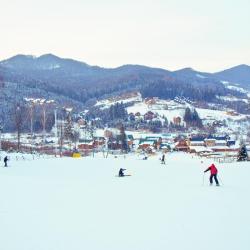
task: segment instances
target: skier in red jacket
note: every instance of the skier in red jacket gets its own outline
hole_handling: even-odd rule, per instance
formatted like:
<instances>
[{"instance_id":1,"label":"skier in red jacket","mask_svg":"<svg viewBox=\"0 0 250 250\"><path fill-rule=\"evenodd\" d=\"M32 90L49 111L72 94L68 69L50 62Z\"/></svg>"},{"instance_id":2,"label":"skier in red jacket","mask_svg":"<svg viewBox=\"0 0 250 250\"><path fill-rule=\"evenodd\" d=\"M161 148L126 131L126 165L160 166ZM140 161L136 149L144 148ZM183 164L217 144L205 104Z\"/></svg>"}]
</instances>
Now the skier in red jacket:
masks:
<instances>
[{"instance_id":1,"label":"skier in red jacket","mask_svg":"<svg viewBox=\"0 0 250 250\"><path fill-rule=\"evenodd\" d=\"M217 175L218 171L214 164L211 164L211 166L207 168L204 172L204 173L210 170L210 179L209 179L210 181L210 185L214 184L213 183L213 177L215 181L217 186L219 186L219 181L218 183Z\"/></svg>"}]
</instances>

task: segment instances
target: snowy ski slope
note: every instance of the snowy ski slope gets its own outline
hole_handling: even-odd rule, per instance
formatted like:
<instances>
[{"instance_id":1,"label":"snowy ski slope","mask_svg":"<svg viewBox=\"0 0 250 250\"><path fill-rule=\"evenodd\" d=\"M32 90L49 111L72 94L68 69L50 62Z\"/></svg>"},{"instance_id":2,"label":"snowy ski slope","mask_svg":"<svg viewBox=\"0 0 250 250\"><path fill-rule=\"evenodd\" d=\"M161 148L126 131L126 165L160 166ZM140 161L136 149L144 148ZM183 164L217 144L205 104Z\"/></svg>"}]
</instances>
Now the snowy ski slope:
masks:
<instances>
[{"instance_id":1,"label":"snowy ski slope","mask_svg":"<svg viewBox=\"0 0 250 250\"><path fill-rule=\"evenodd\" d=\"M250 203L249 199L250 187L249 177L250 173L249 163L230 163L218 165L220 179L223 183L222 187L208 186L208 172L203 182L203 170L211 163L210 159L201 163L201 159L194 158L190 155L181 153L171 153L166 156L166 165L161 165L159 159L160 155L151 157L146 161L141 160L139 156L118 157L110 156L106 159L101 154L97 156L78 159L68 158L58 158L30 160L16 160L13 156L9 168L0 167L0 249L7 250L151 250L163 250L167 249L176 250L250 250ZM131 173L132 177L115 178L120 167L127 169L126 173Z\"/></svg>"}]
</instances>

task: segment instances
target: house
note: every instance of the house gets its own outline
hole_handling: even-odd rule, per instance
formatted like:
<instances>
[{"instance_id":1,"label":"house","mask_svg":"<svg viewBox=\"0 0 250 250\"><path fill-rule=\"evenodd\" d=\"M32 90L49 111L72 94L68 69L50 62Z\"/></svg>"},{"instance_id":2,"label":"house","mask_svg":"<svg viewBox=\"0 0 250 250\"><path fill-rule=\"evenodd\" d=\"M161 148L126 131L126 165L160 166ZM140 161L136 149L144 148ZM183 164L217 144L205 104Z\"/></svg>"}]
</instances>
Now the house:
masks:
<instances>
[{"instance_id":1,"label":"house","mask_svg":"<svg viewBox=\"0 0 250 250\"><path fill-rule=\"evenodd\" d=\"M79 151L84 150L92 150L94 148L94 144L92 140L86 140L83 142L79 142L78 147Z\"/></svg>"},{"instance_id":2,"label":"house","mask_svg":"<svg viewBox=\"0 0 250 250\"><path fill-rule=\"evenodd\" d=\"M180 151L188 152L189 151L189 147L188 143L185 139L181 139L183 140L180 140L176 143L175 148L175 150Z\"/></svg>"},{"instance_id":3,"label":"house","mask_svg":"<svg viewBox=\"0 0 250 250\"><path fill-rule=\"evenodd\" d=\"M188 141L188 145L191 146L205 146L204 137L192 137L194 138L189 138Z\"/></svg>"},{"instance_id":4,"label":"house","mask_svg":"<svg viewBox=\"0 0 250 250\"><path fill-rule=\"evenodd\" d=\"M108 148L112 150L122 150L122 144L117 142L111 142L109 143L108 144Z\"/></svg>"},{"instance_id":5,"label":"house","mask_svg":"<svg viewBox=\"0 0 250 250\"><path fill-rule=\"evenodd\" d=\"M145 139L145 140L150 141L155 141L155 149L160 149L160 146L162 142L162 140L161 136L147 136Z\"/></svg>"},{"instance_id":6,"label":"house","mask_svg":"<svg viewBox=\"0 0 250 250\"><path fill-rule=\"evenodd\" d=\"M151 120L156 117L154 113L152 111L148 111L148 112L144 114L144 120Z\"/></svg>"},{"instance_id":7,"label":"house","mask_svg":"<svg viewBox=\"0 0 250 250\"><path fill-rule=\"evenodd\" d=\"M130 148L133 147L134 142L134 138L133 135L127 135L127 141L128 145Z\"/></svg>"},{"instance_id":8,"label":"house","mask_svg":"<svg viewBox=\"0 0 250 250\"><path fill-rule=\"evenodd\" d=\"M181 125L181 121L182 121L181 117L177 116L179 117L174 117L173 120L174 125L180 126Z\"/></svg>"},{"instance_id":9,"label":"house","mask_svg":"<svg viewBox=\"0 0 250 250\"><path fill-rule=\"evenodd\" d=\"M96 148L103 147L101 146L105 145L105 139L106 138L102 137L95 136L93 139L93 147Z\"/></svg>"},{"instance_id":10,"label":"house","mask_svg":"<svg viewBox=\"0 0 250 250\"><path fill-rule=\"evenodd\" d=\"M211 136L211 135L207 138L205 139L211 142L214 141L214 145L211 146L226 146L229 144L227 143L230 138L230 137L226 135L224 136ZM211 144L213 144L212 142Z\"/></svg>"},{"instance_id":11,"label":"house","mask_svg":"<svg viewBox=\"0 0 250 250\"><path fill-rule=\"evenodd\" d=\"M153 140L141 139L139 143L138 148L144 150L150 147L156 148L157 146L157 140Z\"/></svg>"},{"instance_id":12,"label":"house","mask_svg":"<svg viewBox=\"0 0 250 250\"><path fill-rule=\"evenodd\" d=\"M239 150L239 148L237 147L219 146L213 146L215 147L211 147L211 150L214 152L238 152Z\"/></svg>"},{"instance_id":13,"label":"house","mask_svg":"<svg viewBox=\"0 0 250 250\"><path fill-rule=\"evenodd\" d=\"M155 98L145 98L145 104L150 105L156 104L156 100L158 99Z\"/></svg>"},{"instance_id":14,"label":"house","mask_svg":"<svg viewBox=\"0 0 250 250\"><path fill-rule=\"evenodd\" d=\"M237 112L233 111L227 111L226 114L232 116L239 116L239 114Z\"/></svg>"},{"instance_id":15,"label":"house","mask_svg":"<svg viewBox=\"0 0 250 250\"><path fill-rule=\"evenodd\" d=\"M166 143L161 143L159 149L166 151L171 151L171 147L170 144Z\"/></svg>"},{"instance_id":16,"label":"house","mask_svg":"<svg viewBox=\"0 0 250 250\"><path fill-rule=\"evenodd\" d=\"M228 140L216 140L215 143L216 146L228 146L227 141Z\"/></svg>"},{"instance_id":17,"label":"house","mask_svg":"<svg viewBox=\"0 0 250 250\"><path fill-rule=\"evenodd\" d=\"M191 153L195 153L200 155L201 154L213 152L212 149L208 148L204 146L190 146L189 148L189 152Z\"/></svg>"},{"instance_id":18,"label":"house","mask_svg":"<svg viewBox=\"0 0 250 250\"><path fill-rule=\"evenodd\" d=\"M229 140L228 139L227 144L229 147L234 146L236 145L236 141L234 140Z\"/></svg>"},{"instance_id":19,"label":"house","mask_svg":"<svg viewBox=\"0 0 250 250\"><path fill-rule=\"evenodd\" d=\"M212 147L216 145L216 139L212 138L206 138L205 140L204 138L204 143L206 147Z\"/></svg>"}]
</instances>

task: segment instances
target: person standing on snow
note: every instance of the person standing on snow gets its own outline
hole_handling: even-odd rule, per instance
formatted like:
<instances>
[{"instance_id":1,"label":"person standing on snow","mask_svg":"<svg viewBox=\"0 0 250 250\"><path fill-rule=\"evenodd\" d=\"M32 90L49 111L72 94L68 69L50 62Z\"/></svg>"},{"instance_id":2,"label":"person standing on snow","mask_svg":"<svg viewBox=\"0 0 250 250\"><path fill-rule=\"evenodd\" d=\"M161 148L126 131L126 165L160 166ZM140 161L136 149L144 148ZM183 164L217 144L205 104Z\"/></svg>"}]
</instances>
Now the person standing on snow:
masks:
<instances>
[{"instance_id":1,"label":"person standing on snow","mask_svg":"<svg viewBox=\"0 0 250 250\"><path fill-rule=\"evenodd\" d=\"M217 186L219 186L219 181L218 183L217 175L218 171L214 164L211 164L211 166L207 168L204 172L204 173L208 171L210 171L210 176L209 181L210 179L210 185L214 184L213 183L213 177L215 181Z\"/></svg>"},{"instance_id":2,"label":"person standing on snow","mask_svg":"<svg viewBox=\"0 0 250 250\"><path fill-rule=\"evenodd\" d=\"M4 159L4 165L5 163L4 167L7 167L7 161L9 160L7 156L5 156Z\"/></svg>"},{"instance_id":3,"label":"person standing on snow","mask_svg":"<svg viewBox=\"0 0 250 250\"><path fill-rule=\"evenodd\" d=\"M161 164L165 164L165 154L163 153L161 160Z\"/></svg>"}]
</instances>

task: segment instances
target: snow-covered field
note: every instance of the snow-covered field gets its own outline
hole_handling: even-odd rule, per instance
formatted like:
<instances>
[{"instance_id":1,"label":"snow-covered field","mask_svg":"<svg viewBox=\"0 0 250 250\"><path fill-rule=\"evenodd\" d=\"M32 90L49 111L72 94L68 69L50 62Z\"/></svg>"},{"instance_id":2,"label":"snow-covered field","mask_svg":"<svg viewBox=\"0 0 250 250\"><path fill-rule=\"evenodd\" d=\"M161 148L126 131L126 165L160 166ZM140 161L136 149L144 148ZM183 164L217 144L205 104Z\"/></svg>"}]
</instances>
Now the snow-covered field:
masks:
<instances>
[{"instance_id":1,"label":"snow-covered field","mask_svg":"<svg viewBox=\"0 0 250 250\"><path fill-rule=\"evenodd\" d=\"M7 250L143 250L190 250L250 250L250 203L249 199L250 187L249 177L250 173L249 163L232 163L217 165L220 179L223 183L221 187L208 186L208 173L205 177L205 182L203 186L203 171L211 161L204 161L182 153L171 153L166 156L166 165L160 165L159 156L154 156L145 161L136 156L118 157L110 156L106 159L102 155L78 159L68 158L58 158L31 160L11 160L8 168L0 167L0 249ZM125 168L133 176L121 178L115 177L120 167Z\"/></svg>"}]
</instances>

